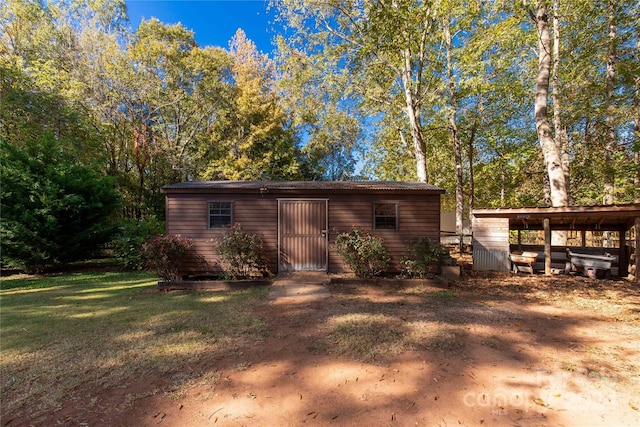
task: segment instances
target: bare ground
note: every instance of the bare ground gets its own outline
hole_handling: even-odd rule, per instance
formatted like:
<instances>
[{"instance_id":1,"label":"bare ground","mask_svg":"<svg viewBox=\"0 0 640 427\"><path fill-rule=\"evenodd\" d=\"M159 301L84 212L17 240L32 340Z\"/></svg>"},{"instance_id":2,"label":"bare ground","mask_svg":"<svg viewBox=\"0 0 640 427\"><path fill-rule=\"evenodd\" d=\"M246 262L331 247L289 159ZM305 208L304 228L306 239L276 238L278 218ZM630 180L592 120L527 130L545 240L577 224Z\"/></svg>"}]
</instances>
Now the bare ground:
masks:
<instances>
[{"instance_id":1,"label":"bare ground","mask_svg":"<svg viewBox=\"0 0 640 427\"><path fill-rule=\"evenodd\" d=\"M587 279L582 277L496 274L467 274L463 281L447 288L435 282L370 284L363 282L330 286L331 296L322 300L281 303L273 300L257 308L256 314L268 324L270 333L264 341L250 342L226 355L215 354L167 378L160 376L134 379L119 389L106 390L99 395L78 390L64 407L42 419L46 425L215 426L300 426L304 425L375 426L635 426L640 424L640 287L625 281ZM186 378L176 388L175 376Z\"/></svg>"}]
</instances>

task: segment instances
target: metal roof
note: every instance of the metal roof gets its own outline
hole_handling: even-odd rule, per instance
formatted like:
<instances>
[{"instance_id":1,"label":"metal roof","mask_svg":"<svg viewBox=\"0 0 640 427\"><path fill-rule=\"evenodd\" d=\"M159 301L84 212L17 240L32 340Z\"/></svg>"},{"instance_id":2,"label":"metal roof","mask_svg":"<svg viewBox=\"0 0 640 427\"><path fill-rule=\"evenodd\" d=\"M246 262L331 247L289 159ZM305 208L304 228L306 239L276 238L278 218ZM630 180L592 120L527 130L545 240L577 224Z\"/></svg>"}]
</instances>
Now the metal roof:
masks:
<instances>
[{"instance_id":1,"label":"metal roof","mask_svg":"<svg viewBox=\"0 0 640 427\"><path fill-rule=\"evenodd\" d=\"M355 191L382 192L418 192L445 193L444 189L426 183L418 182L372 181L190 181L169 185L162 188L165 193L179 192L181 193L193 191L198 192L264 192L295 192L299 191L330 192L336 191L343 192Z\"/></svg>"},{"instance_id":2,"label":"metal roof","mask_svg":"<svg viewBox=\"0 0 640 427\"><path fill-rule=\"evenodd\" d=\"M508 218L510 229L541 229L543 220L548 218L552 228L557 230L584 229L616 230L622 228L629 229L634 223L636 217L640 217L640 202L630 204L587 206L550 207L505 208L489 209L473 209L473 215L477 217L496 218Z\"/></svg>"}]
</instances>

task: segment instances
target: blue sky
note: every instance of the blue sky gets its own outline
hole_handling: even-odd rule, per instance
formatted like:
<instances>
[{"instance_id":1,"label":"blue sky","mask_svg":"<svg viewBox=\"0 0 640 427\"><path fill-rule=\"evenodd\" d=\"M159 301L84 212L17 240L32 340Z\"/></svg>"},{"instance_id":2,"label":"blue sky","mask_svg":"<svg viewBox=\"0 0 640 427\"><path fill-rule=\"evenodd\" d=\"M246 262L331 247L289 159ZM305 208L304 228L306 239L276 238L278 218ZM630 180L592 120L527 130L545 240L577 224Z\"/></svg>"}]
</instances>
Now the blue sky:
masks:
<instances>
[{"instance_id":1,"label":"blue sky","mask_svg":"<svg viewBox=\"0 0 640 427\"><path fill-rule=\"evenodd\" d=\"M185 28L194 31L196 40L200 46L216 46L228 48L228 43L238 28L242 28L250 39L254 42L259 50L265 53L270 53L273 49L271 42L276 35L274 29L275 12L267 10L268 3L263 0L126 0L129 18L133 29L136 30L142 19L158 18L162 23L173 24L180 22Z\"/></svg>"}]
</instances>

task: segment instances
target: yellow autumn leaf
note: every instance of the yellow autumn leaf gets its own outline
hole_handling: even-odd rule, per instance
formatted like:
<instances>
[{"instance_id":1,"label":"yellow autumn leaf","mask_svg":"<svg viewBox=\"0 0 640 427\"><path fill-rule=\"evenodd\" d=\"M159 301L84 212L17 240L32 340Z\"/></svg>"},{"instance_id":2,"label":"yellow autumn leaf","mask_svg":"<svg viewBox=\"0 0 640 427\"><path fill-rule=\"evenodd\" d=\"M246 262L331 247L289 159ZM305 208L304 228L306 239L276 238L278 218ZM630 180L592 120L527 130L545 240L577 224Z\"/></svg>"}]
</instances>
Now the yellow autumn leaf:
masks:
<instances>
[{"instance_id":1,"label":"yellow autumn leaf","mask_svg":"<svg viewBox=\"0 0 640 427\"><path fill-rule=\"evenodd\" d=\"M535 403L540 406L544 407L548 407L548 404L541 399L539 398L534 398L534 403Z\"/></svg>"}]
</instances>

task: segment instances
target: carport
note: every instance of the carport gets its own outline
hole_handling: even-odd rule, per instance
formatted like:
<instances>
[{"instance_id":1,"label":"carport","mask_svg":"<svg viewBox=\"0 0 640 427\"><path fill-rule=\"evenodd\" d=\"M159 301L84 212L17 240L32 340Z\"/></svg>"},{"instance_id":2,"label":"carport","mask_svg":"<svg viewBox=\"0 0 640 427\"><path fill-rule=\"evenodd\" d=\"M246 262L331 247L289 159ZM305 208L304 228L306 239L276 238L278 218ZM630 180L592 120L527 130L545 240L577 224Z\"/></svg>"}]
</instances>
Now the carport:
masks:
<instances>
[{"instance_id":1,"label":"carport","mask_svg":"<svg viewBox=\"0 0 640 427\"><path fill-rule=\"evenodd\" d=\"M636 249L640 244L640 203L623 205L521 208L474 209L472 214L473 244L473 261L475 270L509 271L510 265L509 254L515 250L534 251L541 248L544 254L544 272L548 275L552 274L553 259L552 254L565 252L566 247L552 246L552 231L563 231L576 230L582 232L582 244L570 248L587 253L599 254L604 248L586 248L586 231L606 231L617 232L618 237L617 248L606 248L606 251L618 257L618 275L623 277L631 273L638 278L635 268L640 262L640 253ZM521 234L522 230L537 230L544 231L544 246L539 248L521 243ZM635 227L635 237L628 241L627 233ZM517 232L517 243L510 243L510 236Z\"/></svg>"}]
</instances>

